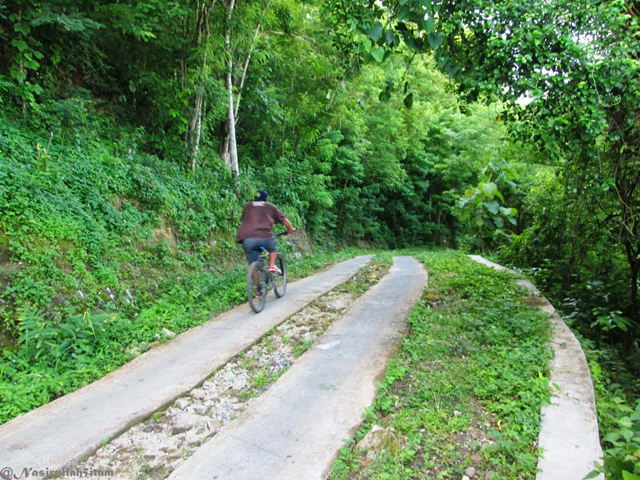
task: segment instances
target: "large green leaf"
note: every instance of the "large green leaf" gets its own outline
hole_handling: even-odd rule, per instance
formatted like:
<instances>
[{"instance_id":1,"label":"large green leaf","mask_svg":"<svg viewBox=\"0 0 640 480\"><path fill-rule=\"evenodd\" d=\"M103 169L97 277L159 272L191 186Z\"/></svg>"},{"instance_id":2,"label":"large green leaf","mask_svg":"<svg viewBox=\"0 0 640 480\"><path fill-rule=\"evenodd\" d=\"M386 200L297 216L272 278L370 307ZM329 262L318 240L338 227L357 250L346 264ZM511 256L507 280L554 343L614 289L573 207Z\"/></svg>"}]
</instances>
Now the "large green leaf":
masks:
<instances>
[{"instance_id":1,"label":"large green leaf","mask_svg":"<svg viewBox=\"0 0 640 480\"><path fill-rule=\"evenodd\" d=\"M456 65L451 62L448 62L445 67L445 71L449 77L455 78L458 73L461 69Z\"/></svg>"},{"instance_id":2,"label":"large green leaf","mask_svg":"<svg viewBox=\"0 0 640 480\"><path fill-rule=\"evenodd\" d=\"M402 22L408 19L412 16L412 12L410 7L403 5L400 9L398 13L398 21Z\"/></svg>"},{"instance_id":3,"label":"large green leaf","mask_svg":"<svg viewBox=\"0 0 640 480\"><path fill-rule=\"evenodd\" d=\"M438 34L436 34L432 33L427 36L429 43L434 50L437 50L442 44L444 40L444 36L440 33L436 33Z\"/></svg>"},{"instance_id":4,"label":"large green leaf","mask_svg":"<svg viewBox=\"0 0 640 480\"><path fill-rule=\"evenodd\" d=\"M376 61L378 62L382 62L384 58L385 52L385 48L381 46L376 46L371 49L371 54Z\"/></svg>"},{"instance_id":5,"label":"large green leaf","mask_svg":"<svg viewBox=\"0 0 640 480\"><path fill-rule=\"evenodd\" d=\"M384 29L382 24L378 21L376 21L372 29L368 31L368 35L372 38L374 42L376 42L382 37Z\"/></svg>"},{"instance_id":6,"label":"large green leaf","mask_svg":"<svg viewBox=\"0 0 640 480\"><path fill-rule=\"evenodd\" d=\"M494 201L487 202L483 202L483 204L487 209L490 212L495 215L499 214L500 210L500 207L498 202L494 200Z\"/></svg>"},{"instance_id":7,"label":"large green leaf","mask_svg":"<svg viewBox=\"0 0 640 480\"><path fill-rule=\"evenodd\" d=\"M385 43L389 46L396 46L397 42L395 34L393 30L390 29L385 31Z\"/></svg>"},{"instance_id":8,"label":"large green leaf","mask_svg":"<svg viewBox=\"0 0 640 480\"><path fill-rule=\"evenodd\" d=\"M437 55L437 60L436 60L439 67L444 68L447 63L449 59L449 55L448 53L443 51L442 53Z\"/></svg>"},{"instance_id":9,"label":"large green leaf","mask_svg":"<svg viewBox=\"0 0 640 480\"><path fill-rule=\"evenodd\" d=\"M435 20L432 16L428 16L423 22L423 28L426 30L427 34L431 34L434 30L435 26Z\"/></svg>"},{"instance_id":10,"label":"large green leaf","mask_svg":"<svg viewBox=\"0 0 640 480\"><path fill-rule=\"evenodd\" d=\"M493 199L498 189L497 185L495 183L491 182L487 182L483 184L482 183L481 188L482 192L485 194L488 199Z\"/></svg>"},{"instance_id":11,"label":"large green leaf","mask_svg":"<svg viewBox=\"0 0 640 480\"><path fill-rule=\"evenodd\" d=\"M23 40L18 38L14 38L11 42L12 45L16 47L19 51L23 52L28 49L28 47L27 43Z\"/></svg>"},{"instance_id":12,"label":"large green leaf","mask_svg":"<svg viewBox=\"0 0 640 480\"><path fill-rule=\"evenodd\" d=\"M512 210L515 210L511 208L500 207L500 211L503 215L507 216L511 216L512 214Z\"/></svg>"}]
</instances>

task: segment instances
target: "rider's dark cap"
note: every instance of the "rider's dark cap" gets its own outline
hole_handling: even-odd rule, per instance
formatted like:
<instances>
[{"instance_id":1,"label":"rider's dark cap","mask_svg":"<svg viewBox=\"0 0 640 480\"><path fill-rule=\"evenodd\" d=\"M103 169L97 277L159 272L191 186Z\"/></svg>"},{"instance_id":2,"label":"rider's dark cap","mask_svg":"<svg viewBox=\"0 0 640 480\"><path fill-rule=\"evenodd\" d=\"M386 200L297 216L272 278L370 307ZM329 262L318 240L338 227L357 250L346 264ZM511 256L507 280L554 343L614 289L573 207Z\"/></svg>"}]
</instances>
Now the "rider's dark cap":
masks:
<instances>
[{"instance_id":1,"label":"rider's dark cap","mask_svg":"<svg viewBox=\"0 0 640 480\"><path fill-rule=\"evenodd\" d=\"M268 194L266 190L258 190L258 191L254 199L254 201L266 201L269 195Z\"/></svg>"}]
</instances>

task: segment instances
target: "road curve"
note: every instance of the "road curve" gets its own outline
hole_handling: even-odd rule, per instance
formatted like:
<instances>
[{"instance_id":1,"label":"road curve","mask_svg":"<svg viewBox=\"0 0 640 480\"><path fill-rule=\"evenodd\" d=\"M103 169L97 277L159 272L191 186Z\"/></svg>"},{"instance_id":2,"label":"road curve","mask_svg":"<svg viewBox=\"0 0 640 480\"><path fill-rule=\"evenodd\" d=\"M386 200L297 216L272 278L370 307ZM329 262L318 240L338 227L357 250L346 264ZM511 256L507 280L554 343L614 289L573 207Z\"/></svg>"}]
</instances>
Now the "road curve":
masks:
<instances>
[{"instance_id":1,"label":"road curve","mask_svg":"<svg viewBox=\"0 0 640 480\"><path fill-rule=\"evenodd\" d=\"M560 389L552 388L551 404L543 406L541 412L541 424L538 444L542 452L537 464L538 470L536 480L582 480L595 469L594 462L603 463L603 454L600 442L595 395L590 370L580 343L553 307L531 282L518 279L518 283L528 290L536 300L535 305L550 315L550 319L553 329L551 345L554 351L554 358L551 365L550 385ZM470 259L495 269L515 272L489 261L478 255L470 255ZM600 474L593 480L604 480L604 475Z\"/></svg>"}]
</instances>

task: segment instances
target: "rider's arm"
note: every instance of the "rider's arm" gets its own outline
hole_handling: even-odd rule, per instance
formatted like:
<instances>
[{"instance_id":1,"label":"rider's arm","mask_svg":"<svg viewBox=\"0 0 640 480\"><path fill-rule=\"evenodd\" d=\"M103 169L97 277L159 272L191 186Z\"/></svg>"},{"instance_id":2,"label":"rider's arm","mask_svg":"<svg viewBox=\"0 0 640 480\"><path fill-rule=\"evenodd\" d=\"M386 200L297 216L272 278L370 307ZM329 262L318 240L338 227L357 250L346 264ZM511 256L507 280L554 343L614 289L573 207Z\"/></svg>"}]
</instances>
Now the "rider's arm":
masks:
<instances>
[{"instance_id":1,"label":"rider's arm","mask_svg":"<svg viewBox=\"0 0 640 480\"><path fill-rule=\"evenodd\" d=\"M289 220L285 218L282 223L288 228L288 234L291 234L296 231L296 230L289 221Z\"/></svg>"}]
</instances>

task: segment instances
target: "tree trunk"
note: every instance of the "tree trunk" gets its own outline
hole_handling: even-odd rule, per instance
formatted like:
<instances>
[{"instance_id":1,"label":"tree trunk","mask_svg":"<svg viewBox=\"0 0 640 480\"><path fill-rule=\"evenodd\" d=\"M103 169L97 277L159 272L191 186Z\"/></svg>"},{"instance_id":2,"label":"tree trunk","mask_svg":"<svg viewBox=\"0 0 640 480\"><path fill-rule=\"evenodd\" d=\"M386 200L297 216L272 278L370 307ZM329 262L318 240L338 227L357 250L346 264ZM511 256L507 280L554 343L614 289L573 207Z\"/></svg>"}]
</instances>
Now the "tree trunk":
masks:
<instances>
[{"instance_id":1,"label":"tree trunk","mask_svg":"<svg viewBox=\"0 0 640 480\"><path fill-rule=\"evenodd\" d=\"M198 153L201 134L202 113L203 95L200 87L196 94L196 104L194 110L194 117L192 123L192 133L195 137L193 141L193 149L191 155L191 170L195 173L196 165L196 161Z\"/></svg>"},{"instance_id":2,"label":"tree trunk","mask_svg":"<svg viewBox=\"0 0 640 480\"><path fill-rule=\"evenodd\" d=\"M230 39L230 22L235 4L235 0L229 0L226 6L227 10L227 15L224 36L227 53L229 57L225 82L228 93L229 107L225 131L226 133L220 149L223 158L232 171L235 179L239 176L235 128L238 122L238 113L241 96L248 68L261 28L261 22L257 23L251 45L243 64L239 83L235 85L237 88L237 96L234 100L233 91L234 84L233 79L233 58ZM268 9L271 4L271 0L269 0L265 8Z\"/></svg>"},{"instance_id":3,"label":"tree trunk","mask_svg":"<svg viewBox=\"0 0 640 480\"><path fill-rule=\"evenodd\" d=\"M233 10L235 6L235 0L228 0L226 7L227 8L226 19L224 30L225 46L227 51L228 59L226 77L226 85L228 96L228 115L227 119L228 147L225 147L226 153L224 158L232 173L235 180L239 175L236 140L235 125L235 115L233 91L232 73L233 67L233 58L230 40L230 26Z\"/></svg>"},{"instance_id":4,"label":"tree trunk","mask_svg":"<svg viewBox=\"0 0 640 480\"><path fill-rule=\"evenodd\" d=\"M195 87L195 98L192 119L186 133L187 149L191 164L191 170L195 172L197 155L199 150L199 144L201 137L204 94L204 88L202 84ZM210 36L209 20L210 14L215 5L216 0L212 0L208 8L205 1L198 4L198 15L196 24L195 43L198 48L202 44L203 32L205 44L209 42ZM201 83L206 74L207 60L207 53L206 47L203 56L200 78Z\"/></svg>"},{"instance_id":5,"label":"tree trunk","mask_svg":"<svg viewBox=\"0 0 640 480\"><path fill-rule=\"evenodd\" d=\"M237 179L239 175L236 138L233 91L230 71L227 74L227 86L229 103L228 108L228 158L227 163L232 172L234 179ZM230 65L233 60L229 60Z\"/></svg>"},{"instance_id":6,"label":"tree trunk","mask_svg":"<svg viewBox=\"0 0 640 480\"><path fill-rule=\"evenodd\" d=\"M238 96L235 107L235 120L237 123L238 117L238 110L240 102L242 92L248 68L252 54L255 48L260 31L261 27L261 22L258 22L254 32L254 36L252 41L251 46L243 64L243 68L241 78L238 87ZM273 0L269 0L263 11L267 11Z\"/></svg>"}]
</instances>

